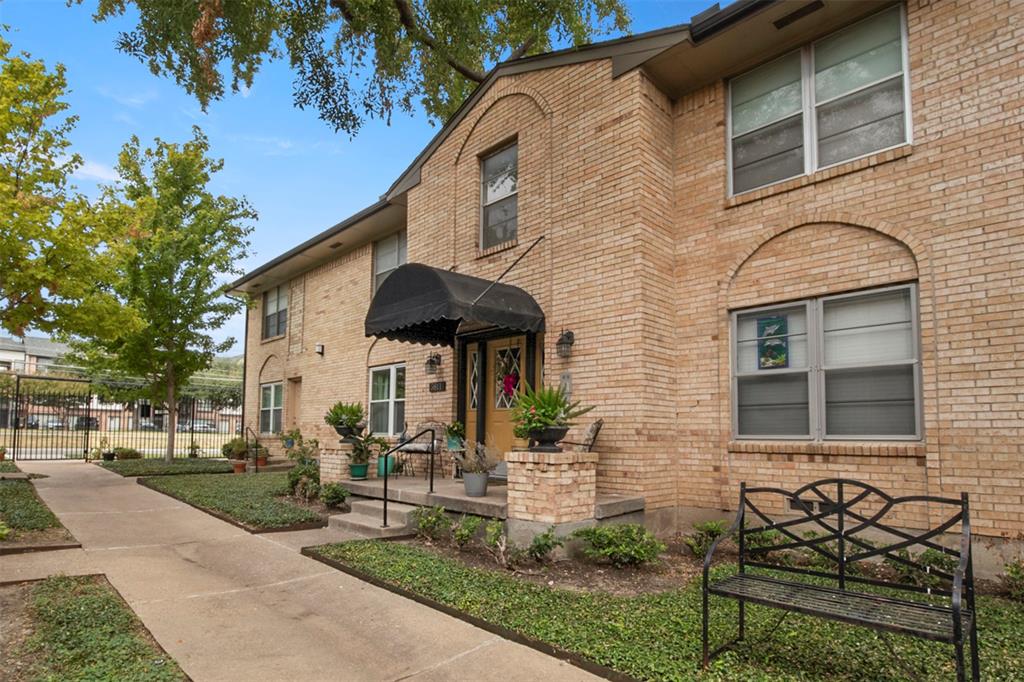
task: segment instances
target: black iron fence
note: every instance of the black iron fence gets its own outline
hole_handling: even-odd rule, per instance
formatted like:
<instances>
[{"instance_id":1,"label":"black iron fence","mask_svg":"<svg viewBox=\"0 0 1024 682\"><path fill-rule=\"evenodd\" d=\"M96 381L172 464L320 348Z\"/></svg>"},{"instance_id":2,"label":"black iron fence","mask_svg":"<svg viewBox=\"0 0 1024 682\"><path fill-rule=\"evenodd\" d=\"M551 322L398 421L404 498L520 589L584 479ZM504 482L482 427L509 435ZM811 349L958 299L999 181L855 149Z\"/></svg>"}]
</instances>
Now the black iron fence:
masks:
<instances>
[{"instance_id":1,"label":"black iron fence","mask_svg":"<svg viewBox=\"0 0 1024 682\"><path fill-rule=\"evenodd\" d=\"M113 402L103 399L86 381L48 379L43 384L19 376L11 385L0 387L0 444L12 459L82 459L89 453L97 454L117 448L133 448L148 458L162 457L166 451L169 419L167 413L143 401ZM223 443L242 434L241 408L221 406L195 397L184 397L179 401L174 450L176 456L221 457Z\"/></svg>"}]
</instances>

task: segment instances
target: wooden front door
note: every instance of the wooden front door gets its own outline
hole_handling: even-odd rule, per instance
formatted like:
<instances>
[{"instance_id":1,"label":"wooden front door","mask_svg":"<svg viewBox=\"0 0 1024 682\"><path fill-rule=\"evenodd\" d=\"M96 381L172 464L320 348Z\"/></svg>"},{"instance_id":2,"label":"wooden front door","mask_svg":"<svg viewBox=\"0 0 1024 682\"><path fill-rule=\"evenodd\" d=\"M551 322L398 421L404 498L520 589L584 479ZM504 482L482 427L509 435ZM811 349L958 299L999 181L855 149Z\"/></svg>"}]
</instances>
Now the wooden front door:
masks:
<instances>
[{"instance_id":1,"label":"wooden front door","mask_svg":"<svg viewBox=\"0 0 1024 682\"><path fill-rule=\"evenodd\" d=\"M513 426L511 415L515 400L523 385L527 352L525 335L489 340L482 344L472 344L468 349L466 367L466 422L467 438L471 441L478 440L493 445L502 453L511 449L513 438L512 432ZM484 414L484 433L482 438L478 437L477 428L479 412L482 406Z\"/></svg>"}]
</instances>

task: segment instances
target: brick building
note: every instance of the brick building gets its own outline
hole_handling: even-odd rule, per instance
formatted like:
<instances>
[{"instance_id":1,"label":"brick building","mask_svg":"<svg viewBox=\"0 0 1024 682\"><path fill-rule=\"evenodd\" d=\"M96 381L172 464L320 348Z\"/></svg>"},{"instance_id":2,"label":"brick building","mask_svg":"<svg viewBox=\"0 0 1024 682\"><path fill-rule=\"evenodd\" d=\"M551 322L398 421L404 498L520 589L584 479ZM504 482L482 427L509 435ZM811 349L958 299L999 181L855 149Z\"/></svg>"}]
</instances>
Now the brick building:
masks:
<instances>
[{"instance_id":1,"label":"brick building","mask_svg":"<svg viewBox=\"0 0 1024 682\"><path fill-rule=\"evenodd\" d=\"M689 25L500 64L377 203L243 277L232 288L254 297L246 341L246 422L266 435L296 426L326 442L336 440L321 416L338 399L368 404L374 430L393 435L422 422L465 418L472 437L483 431L504 445L512 438L501 386L509 375L565 384L605 422L596 447L596 490L643 497L647 525L664 532L733 506L740 481L791 487L820 478L849 475L899 494L971 495L975 533L1011 539L1024 531L1022 427L1024 238L1023 5L1010 1L739 2L695 16ZM440 347L408 343L409 328L368 337L364 327L377 287L398 288L389 275L405 262L492 281L526 253L501 281L532 298L544 314L542 329L490 325L466 318ZM575 337L568 358L557 355L554 344L564 330ZM540 521L549 518L540 502L523 516ZM425 360L440 353L438 374L427 374ZM429 291L408 290L411 310Z\"/></svg>"}]
</instances>

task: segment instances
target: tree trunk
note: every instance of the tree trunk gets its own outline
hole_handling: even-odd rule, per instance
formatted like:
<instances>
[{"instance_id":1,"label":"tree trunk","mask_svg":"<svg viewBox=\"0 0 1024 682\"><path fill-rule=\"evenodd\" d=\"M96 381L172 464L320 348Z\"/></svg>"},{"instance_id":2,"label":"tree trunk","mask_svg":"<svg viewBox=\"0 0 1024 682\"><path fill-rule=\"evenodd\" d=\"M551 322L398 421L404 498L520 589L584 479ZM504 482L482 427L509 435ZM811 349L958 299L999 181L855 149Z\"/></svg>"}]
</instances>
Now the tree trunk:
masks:
<instances>
[{"instance_id":1,"label":"tree trunk","mask_svg":"<svg viewBox=\"0 0 1024 682\"><path fill-rule=\"evenodd\" d=\"M165 456L165 461L169 464L173 463L177 420L177 412L176 389L174 367L168 362L167 367L167 445Z\"/></svg>"}]
</instances>

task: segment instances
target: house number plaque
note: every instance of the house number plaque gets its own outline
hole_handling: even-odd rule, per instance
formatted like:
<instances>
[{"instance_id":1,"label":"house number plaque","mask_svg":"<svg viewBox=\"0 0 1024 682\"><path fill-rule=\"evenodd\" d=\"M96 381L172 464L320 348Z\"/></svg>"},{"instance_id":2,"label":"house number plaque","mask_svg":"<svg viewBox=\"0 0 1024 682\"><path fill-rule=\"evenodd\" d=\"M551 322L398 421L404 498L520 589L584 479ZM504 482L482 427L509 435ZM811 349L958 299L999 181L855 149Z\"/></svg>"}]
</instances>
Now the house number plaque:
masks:
<instances>
[{"instance_id":1,"label":"house number plaque","mask_svg":"<svg viewBox=\"0 0 1024 682\"><path fill-rule=\"evenodd\" d=\"M446 391L446 381L438 381L436 382L431 382L428 387L430 393L435 393L442 392Z\"/></svg>"}]
</instances>

